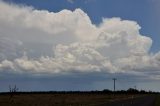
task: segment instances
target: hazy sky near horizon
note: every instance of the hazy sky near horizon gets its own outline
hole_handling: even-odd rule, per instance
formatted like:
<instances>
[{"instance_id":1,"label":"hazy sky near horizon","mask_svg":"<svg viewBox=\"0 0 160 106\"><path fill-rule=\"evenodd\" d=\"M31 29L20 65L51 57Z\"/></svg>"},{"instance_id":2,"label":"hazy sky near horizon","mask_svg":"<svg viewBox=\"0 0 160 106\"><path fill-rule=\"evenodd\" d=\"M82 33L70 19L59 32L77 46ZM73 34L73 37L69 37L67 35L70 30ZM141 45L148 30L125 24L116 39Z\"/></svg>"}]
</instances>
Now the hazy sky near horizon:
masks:
<instances>
[{"instance_id":1,"label":"hazy sky near horizon","mask_svg":"<svg viewBox=\"0 0 160 106\"><path fill-rule=\"evenodd\" d=\"M114 77L118 78L117 83L117 89L125 89L136 86L140 89L152 90L159 91L160 71L160 35L159 37L160 29L160 17L159 12L160 4L160 0L81 0L4 0L0 0L0 87L1 85L0 91L8 91L8 86L16 84L20 89L25 91L32 90L92 90L113 89L112 78Z\"/></svg>"}]
</instances>

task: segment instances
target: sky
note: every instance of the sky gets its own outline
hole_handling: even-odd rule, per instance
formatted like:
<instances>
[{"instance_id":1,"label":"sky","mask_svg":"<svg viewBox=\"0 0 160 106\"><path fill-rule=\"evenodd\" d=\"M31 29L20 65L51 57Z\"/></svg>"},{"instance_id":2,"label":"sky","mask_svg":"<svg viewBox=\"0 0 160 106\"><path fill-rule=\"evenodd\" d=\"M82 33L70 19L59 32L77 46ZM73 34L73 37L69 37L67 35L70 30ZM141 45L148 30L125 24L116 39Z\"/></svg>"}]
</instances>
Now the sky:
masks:
<instances>
[{"instance_id":1,"label":"sky","mask_svg":"<svg viewBox=\"0 0 160 106\"><path fill-rule=\"evenodd\" d=\"M139 89L151 90L156 91L160 91L159 80L160 82L160 35L159 37L160 29L160 17L159 12L160 4L160 0L81 0L5 0L1 0L0 3L0 77L0 90L1 92L9 90L9 85L13 86L16 85L22 91L43 91L54 90L58 91L83 90L99 90L108 89L113 90L113 82L112 78L117 78L116 85L117 90L124 90L135 86Z\"/></svg>"}]
</instances>

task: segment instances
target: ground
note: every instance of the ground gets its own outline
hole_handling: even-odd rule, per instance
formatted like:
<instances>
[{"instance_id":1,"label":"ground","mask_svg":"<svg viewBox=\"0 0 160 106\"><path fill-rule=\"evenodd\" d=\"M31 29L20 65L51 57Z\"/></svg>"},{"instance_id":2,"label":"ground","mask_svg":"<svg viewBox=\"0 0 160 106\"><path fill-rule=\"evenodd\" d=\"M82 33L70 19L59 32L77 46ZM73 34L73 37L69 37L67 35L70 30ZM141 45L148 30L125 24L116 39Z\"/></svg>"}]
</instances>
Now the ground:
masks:
<instances>
[{"instance_id":1,"label":"ground","mask_svg":"<svg viewBox=\"0 0 160 106\"><path fill-rule=\"evenodd\" d=\"M160 97L157 93L156 95L150 94L108 94L84 93L48 93L42 94L44 93L37 93L21 94L17 93L19 94L0 94L0 106L160 106L159 104L160 102Z\"/></svg>"}]
</instances>

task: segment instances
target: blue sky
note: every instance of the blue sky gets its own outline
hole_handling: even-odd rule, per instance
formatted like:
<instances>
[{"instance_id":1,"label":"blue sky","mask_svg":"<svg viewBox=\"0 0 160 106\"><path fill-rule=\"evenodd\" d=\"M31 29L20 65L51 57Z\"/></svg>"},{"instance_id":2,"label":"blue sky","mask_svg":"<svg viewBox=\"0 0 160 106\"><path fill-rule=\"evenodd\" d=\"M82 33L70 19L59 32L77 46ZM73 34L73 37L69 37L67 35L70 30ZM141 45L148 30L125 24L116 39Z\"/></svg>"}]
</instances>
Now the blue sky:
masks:
<instances>
[{"instance_id":1,"label":"blue sky","mask_svg":"<svg viewBox=\"0 0 160 106\"><path fill-rule=\"evenodd\" d=\"M159 16L160 1L158 0L73 0L73 3L70 2L66 0L44 0L46 1L40 0L4 0L11 2L25 5L30 6L32 6L37 9L43 10L47 10L53 12L58 12L64 9L75 10L76 8L80 8L88 14L91 19L92 22L97 25L101 22L103 17L106 18L119 17L123 19L129 20L133 20L137 22L142 28L140 31L142 34L147 35L152 38L153 42L154 40L151 50L151 52L155 52L159 51L160 47L160 41L159 43L160 35L160 28L159 30L160 24L160 14Z\"/></svg>"},{"instance_id":2,"label":"blue sky","mask_svg":"<svg viewBox=\"0 0 160 106\"><path fill-rule=\"evenodd\" d=\"M159 81L160 79L160 33L160 17L159 12L160 4L160 0L1 0L0 5L0 30L0 91L8 91L8 86L10 85L14 86L16 84L22 91L45 90L94 90L113 89L113 83L112 78L115 77L118 79L116 85L116 89L127 89L136 85L138 89L142 89L160 91Z\"/></svg>"}]
</instances>

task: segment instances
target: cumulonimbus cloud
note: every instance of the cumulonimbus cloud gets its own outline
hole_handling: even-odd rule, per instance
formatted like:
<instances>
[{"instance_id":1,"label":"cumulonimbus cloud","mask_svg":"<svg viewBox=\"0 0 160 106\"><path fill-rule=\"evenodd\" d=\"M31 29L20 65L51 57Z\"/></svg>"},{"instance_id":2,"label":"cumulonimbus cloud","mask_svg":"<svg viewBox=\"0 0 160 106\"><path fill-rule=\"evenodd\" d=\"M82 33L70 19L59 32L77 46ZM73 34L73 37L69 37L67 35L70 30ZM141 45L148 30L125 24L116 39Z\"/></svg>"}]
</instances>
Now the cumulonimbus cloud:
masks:
<instances>
[{"instance_id":1,"label":"cumulonimbus cloud","mask_svg":"<svg viewBox=\"0 0 160 106\"><path fill-rule=\"evenodd\" d=\"M56 13L45 10L37 10L31 7L15 5L16 4L8 4L1 1L0 4L0 45L0 51L4 51L0 55L0 68L1 72L10 71L8 72L21 73L42 74L45 73L51 74L60 73L68 73L76 71L81 72L106 72L110 73L121 72L149 72L148 69L151 69L156 71L160 69L160 53L152 54L148 53L152 44L151 38L141 35L139 31L141 27L134 21L127 20L123 20L119 18L104 18L102 22L98 25L94 25L91 21L88 15L81 9L77 9L73 11L67 10L63 10ZM3 43L3 39L10 39ZM12 58L6 58L8 57L14 57ZM13 53L6 53L11 52Z\"/></svg>"}]
</instances>

